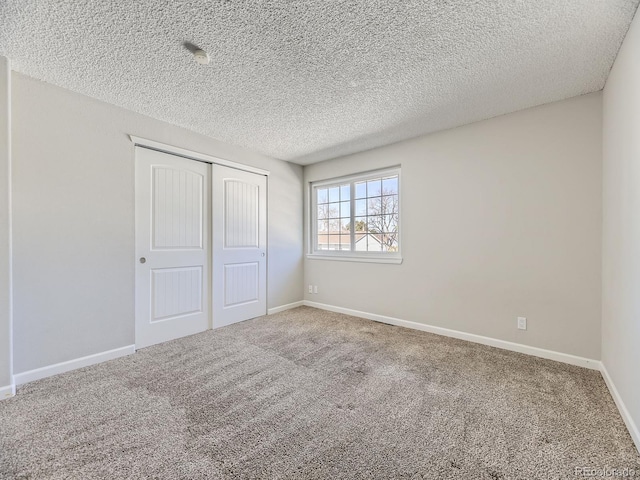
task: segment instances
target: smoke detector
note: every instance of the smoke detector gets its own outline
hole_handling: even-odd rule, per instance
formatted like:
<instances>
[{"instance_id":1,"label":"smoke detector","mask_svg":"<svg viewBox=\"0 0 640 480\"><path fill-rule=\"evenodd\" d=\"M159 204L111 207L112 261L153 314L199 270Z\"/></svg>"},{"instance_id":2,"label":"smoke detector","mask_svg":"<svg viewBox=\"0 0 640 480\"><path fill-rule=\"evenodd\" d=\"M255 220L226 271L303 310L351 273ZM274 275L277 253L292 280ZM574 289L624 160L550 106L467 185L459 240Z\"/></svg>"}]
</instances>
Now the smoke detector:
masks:
<instances>
[{"instance_id":1,"label":"smoke detector","mask_svg":"<svg viewBox=\"0 0 640 480\"><path fill-rule=\"evenodd\" d=\"M210 60L208 53L200 49L196 49L193 53L195 59L197 63L204 65L209 64Z\"/></svg>"}]
</instances>

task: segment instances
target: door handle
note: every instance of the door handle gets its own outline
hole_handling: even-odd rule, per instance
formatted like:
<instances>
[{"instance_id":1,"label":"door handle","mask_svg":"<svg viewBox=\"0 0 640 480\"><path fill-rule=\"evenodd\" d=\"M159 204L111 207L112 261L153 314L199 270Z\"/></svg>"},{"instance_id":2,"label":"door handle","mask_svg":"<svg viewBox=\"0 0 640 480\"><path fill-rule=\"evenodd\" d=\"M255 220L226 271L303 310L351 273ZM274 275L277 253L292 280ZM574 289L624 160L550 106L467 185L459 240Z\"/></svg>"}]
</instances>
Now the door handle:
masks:
<instances>
[{"instance_id":1,"label":"door handle","mask_svg":"<svg viewBox=\"0 0 640 480\"><path fill-rule=\"evenodd\" d=\"M265 252L262 252L261 255L261 257L265 257Z\"/></svg>"},{"instance_id":2,"label":"door handle","mask_svg":"<svg viewBox=\"0 0 640 480\"><path fill-rule=\"evenodd\" d=\"M140 257L139 262L142 264L146 263L146 258L144 257Z\"/></svg>"}]
</instances>

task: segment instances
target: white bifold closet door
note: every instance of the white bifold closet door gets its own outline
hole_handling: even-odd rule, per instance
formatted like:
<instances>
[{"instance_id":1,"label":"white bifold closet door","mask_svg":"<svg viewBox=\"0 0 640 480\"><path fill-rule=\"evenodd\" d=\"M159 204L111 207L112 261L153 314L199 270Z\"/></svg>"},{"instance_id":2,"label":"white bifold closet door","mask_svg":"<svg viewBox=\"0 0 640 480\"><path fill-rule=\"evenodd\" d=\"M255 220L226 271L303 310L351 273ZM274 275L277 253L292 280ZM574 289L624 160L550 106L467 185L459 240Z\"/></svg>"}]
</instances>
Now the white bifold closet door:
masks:
<instances>
[{"instance_id":1,"label":"white bifold closet door","mask_svg":"<svg viewBox=\"0 0 640 480\"><path fill-rule=\"evenodd\" d=\"M141 147L136 147L136 312L135 335L136 348L140 348L203 331L209 328L210 204L210 164L200 162Z\"/></svg>"},{"instance_id":2,"label":"white bifold closet door","mask_svg":"<svg viewBox=\"0 0 640 480\"><path fill-rule=\"evenodd\" d=\"M213 223L212 231L213 255L213 328L219 327L266 314L267 220L267 176L214 164L212 168L212 201Z\"/></svg>"}]
</instances>

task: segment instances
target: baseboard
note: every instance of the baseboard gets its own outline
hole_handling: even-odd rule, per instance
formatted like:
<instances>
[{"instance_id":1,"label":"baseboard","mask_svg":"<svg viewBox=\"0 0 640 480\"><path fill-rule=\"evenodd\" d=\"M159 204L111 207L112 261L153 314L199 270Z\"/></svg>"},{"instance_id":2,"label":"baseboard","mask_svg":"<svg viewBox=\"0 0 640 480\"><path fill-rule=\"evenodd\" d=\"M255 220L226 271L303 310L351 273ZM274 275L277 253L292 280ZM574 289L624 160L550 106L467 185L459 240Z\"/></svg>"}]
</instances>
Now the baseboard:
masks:
<instances>
[{"instance_id":1,"label":"baseboard","mask_svg":"<svg viewBox=\"0 0 640 480\"><path fill-rule=\"evenodd\" d=\"M95 364L114 359L131 354L135 353L135 344L95 354L63 362L32 370L21 373L14 374L14 382L16 386L37 380Z\"/></svg>"},{"instance_id":2,"label":"baseboard","mask_svg":"<svg viewBox=\"0 0 640 480\"><path fill-rule=\"evenodd\" d=\"M4 399L9 398L15 395L15 384L11 385L0 387L0 400Z\"/></svg>"},{"instance_id":3,"label":"baseboard","mask_svg":"<svg viewBox=\"0 0 640 480\"><path fill-rule=\"evenodd\" d=\"M640 453L640 431L635 423L628 410L617 389L604 364L601 367L601 372L605 382L623 419L639 453Z\"/></svg>"},{"instance_id":4,"label":"baseboard","mask_svg":"<svg viewBox=\"0 0 640 480\"><path fill-rule=\"evenodd\" d=\"M445 328L400 319L366 312L304 300L304 305L316 308L359 317L384 323L427 332L468 341L552 360L595 370L601 370L601 362L586 358L516 343Z\"/></svg>"},{"instance_id":5,"label":"baseboard","mask_svg":"<svg viewBox=\"0 0 640 480\"><path fill-rule=\"evenodd\" d=\"M277 313L294 308L302 306L305 304L304 301L297 301L299 302L295 302L268 309L267 314L270 315Z\"/></svg>"}]
</instances>

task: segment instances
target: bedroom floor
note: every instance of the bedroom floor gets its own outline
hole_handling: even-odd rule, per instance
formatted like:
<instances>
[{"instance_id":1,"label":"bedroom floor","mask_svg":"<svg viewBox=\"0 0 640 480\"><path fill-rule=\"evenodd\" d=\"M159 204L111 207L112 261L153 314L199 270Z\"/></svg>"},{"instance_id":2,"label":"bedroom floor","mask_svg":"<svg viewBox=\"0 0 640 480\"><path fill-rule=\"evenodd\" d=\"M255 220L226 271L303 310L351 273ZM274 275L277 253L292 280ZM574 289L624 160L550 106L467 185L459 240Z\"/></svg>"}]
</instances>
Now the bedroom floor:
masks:
<instances>
[{"instance_id":1,"label":"bedroom floor","mask_svg":"<svg viewBox=\"0 0 640 480\"><path fill-rule=\"evenodd\" d=\"M640 470L640 458L599 372L485 346L306 307L302 307L140 350L136 354L24 385L13 398L0 402L0 478L74 479L109 478L190 478L250 479L381 478L436 479L459 478L514 479L580 478L575 469L580 467Z\"/></svg>"}]
</instances>

